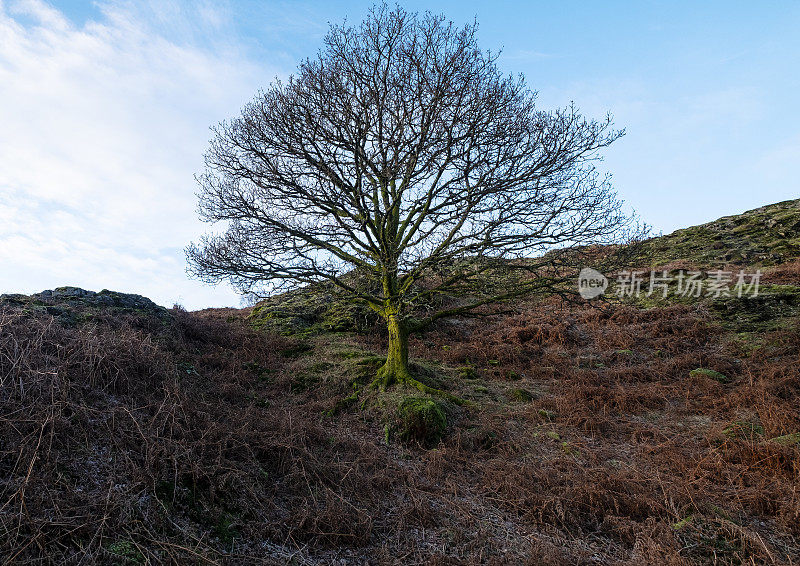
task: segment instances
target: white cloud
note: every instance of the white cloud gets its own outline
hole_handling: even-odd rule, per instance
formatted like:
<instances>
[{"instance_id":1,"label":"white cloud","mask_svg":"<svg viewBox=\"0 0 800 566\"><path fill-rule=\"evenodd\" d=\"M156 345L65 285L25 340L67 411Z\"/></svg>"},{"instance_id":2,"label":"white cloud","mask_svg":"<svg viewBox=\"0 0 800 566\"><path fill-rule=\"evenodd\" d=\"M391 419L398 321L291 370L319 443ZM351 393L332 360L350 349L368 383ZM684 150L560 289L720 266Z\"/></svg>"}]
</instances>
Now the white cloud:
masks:
<instances>
[{"instance_id":1,"label":"white cloud","mask_svg":"<svg viewBox=\"0 0 800 566\"><path fill-rule=\"evenodd\" d=\"M93 289L105 287L142 293L165 305L180 298L191 308L237 303L237 297L230 289L211 289L186 279L181 248L207 228L196 220L193 175L202 167L202 155L209 138L209 126L236 113L275 72L253 62L238 44L228 14L210 4L153 3L148 5L115 3L101 5L101 18L78 27L56 9L38 0L0 5L0 292L31 292L63 284L74 284Z\"/></svg>"}]
</instances>

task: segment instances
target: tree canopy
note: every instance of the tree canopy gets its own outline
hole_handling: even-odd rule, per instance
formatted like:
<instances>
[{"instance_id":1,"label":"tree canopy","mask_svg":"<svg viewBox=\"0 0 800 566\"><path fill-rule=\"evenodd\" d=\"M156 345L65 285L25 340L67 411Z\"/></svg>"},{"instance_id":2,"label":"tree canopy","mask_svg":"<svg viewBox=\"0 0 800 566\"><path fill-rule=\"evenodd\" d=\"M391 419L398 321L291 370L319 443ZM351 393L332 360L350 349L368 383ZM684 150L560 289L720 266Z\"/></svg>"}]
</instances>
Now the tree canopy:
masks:
<instances>
[{"instance_id":1,"label":"tree canopy","mask_svg":"<svg viewBox=\"0 0 800 566\"><path fill-rule=\"evenodd\" d=\"M317 56L301 62L297 73L284 82L276 80L246 105L239 116L216 127L200 180L199 207L203 220L224 225L221 233L206 236L186 250L193 272L210 281L227 280L244 293L264 294L325 281L374 309L387 323L390 336L389 357L382 373L386 382L408 378L407 334L436 320L514 296L550 288L553 280L539 275L514 280L511 286L487 284L497 272L523 268L535 275L541 266L558 264L555 250L616 241L629 222L608 180L594 167L600 151L624 134L613 128L610 115L599 121L583 117L574 106L548 111L537 108L535 95L522 76L504 75L497 67L497 55L478 48L475 23L459 27L440 15L411 13L384 5L373 8L360 25L332 25ZM414 308L447 294L460 296L458 303L427 309L422 317Z\"/></svg>"}]
</instances>

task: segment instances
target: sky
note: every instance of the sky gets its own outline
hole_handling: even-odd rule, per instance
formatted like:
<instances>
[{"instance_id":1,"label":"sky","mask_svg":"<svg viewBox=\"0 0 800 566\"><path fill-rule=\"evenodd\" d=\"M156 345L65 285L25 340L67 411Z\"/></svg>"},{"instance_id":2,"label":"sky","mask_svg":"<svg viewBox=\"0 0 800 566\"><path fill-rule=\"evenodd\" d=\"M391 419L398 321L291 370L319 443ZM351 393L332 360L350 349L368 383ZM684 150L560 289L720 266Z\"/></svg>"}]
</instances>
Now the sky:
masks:
<instances>
[{"instance_id":1,"label":"sky","mask_svg":"<svg viewBox=\"0 0 800 566\"><path fill-rule=\"evenodd\" d=\"M239 113L241 107L275 79L289 77L303 58L315 55L330 22L360 22L372 2L338 1L301 2L235 1L82 1L0 0L0 292L30 293L65 285L139 293L167 307L177 302L190 309L241 304L238 295L226 285L209 286L187 276L183 248L209 228L197 219L195 174L200 173L212 126ZM782 200L800 198L800 32L800 2L651 2L472 2L399 2L407 10L440 12L460 25L477 18L481 48L502 52L498 63L504 72L524 74L544 110L575 103L585 115L601 118L609 111L626 136L607 149L601 168L611 173L617 194L658 234Z\"/></svg>"}]
</instances>

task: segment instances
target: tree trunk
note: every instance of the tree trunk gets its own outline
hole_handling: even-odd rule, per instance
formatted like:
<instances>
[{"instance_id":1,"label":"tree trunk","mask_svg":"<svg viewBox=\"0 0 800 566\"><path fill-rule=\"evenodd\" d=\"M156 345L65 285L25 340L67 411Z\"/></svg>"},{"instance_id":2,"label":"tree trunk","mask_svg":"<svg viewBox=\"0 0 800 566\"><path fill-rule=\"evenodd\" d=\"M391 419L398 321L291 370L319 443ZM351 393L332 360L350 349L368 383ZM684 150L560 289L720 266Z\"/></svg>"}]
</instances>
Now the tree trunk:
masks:
<instances>
[{"instance_id":1,"label":"tree trunk","mask_svg":"<svg viewBox=\"0 0 800 566\"><path fill-rule=\"evenodd\" d=\"M401 382L408 381L411 377L408 365L408 340L409 332L403 322L398 316L393 314L388 316L387 321L387 326L389 333L389 343L386 363L380 368L377 375L376 384L384 388L389 386L396 382Z\"/></svg>"},{"instance_id":2,"label":"tree trunk","mask_svg":"<svg viewBox=\"0 0 800 566\"><path fill-rule=\"evenodd\" d=\"M378 370L376 378L372 383L372 387L384 390L393 384L398 382L415 388L424 393L441 397L459 405L467 403L465 400L441 390L431 387L414 378L411 374L409 368L408 344L409 328L397 314L389 314L386 320L389 336L389 342L386 363Z\"/></svg>"}]
</instances>

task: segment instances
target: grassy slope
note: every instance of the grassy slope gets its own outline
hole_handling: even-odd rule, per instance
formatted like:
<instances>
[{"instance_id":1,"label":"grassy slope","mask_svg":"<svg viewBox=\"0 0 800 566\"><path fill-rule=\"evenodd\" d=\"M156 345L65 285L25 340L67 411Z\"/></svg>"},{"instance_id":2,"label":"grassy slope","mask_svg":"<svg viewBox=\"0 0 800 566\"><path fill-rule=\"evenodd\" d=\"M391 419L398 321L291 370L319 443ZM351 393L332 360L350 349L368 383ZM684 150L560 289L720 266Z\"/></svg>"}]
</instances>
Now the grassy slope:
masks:
<instances>
[{"instance_id":1,"label":"grassy slope","mask_svg":"<svg viewBox=\"0 0 800 566\"><path fill-rule=\"evenodd\" d=\"M651 265L660 265L679 260L710 267L737 264L750 266L761 265L777 265L800 257L800 199L773 204L758 208L739 215L724 217L712 222L676 231L668 235L652 238L643 244L641 254Z\"/></svg>"},{"instance_id":2,"label":"grassy slope","mask_svg":"<svg viewBox=\"0 0 800 566\"><path fill-rule=\"evenodd\" d=\"M380 361L385 336L366 319L358 332L328 332L355 327L329 325L327 304L302 317L304 298L291 303L293 323L277 328L289 337L252 329L247 311L168 312L99 307L75 299L52 303L18 297L0 304L0 558L78 562L82 556L103 563L318 563L347 562L468 564L472 563L615 564L785 563L800 560L800 408L800 327L793 308L715 303L664 304L643 310L635 305L565 306L550 300L517 303L515 313L446 322L411 341L418 376L473 402L466 408L436 402L448 421L444 436L436 438L437 415L410 422L403 410L418 393L396 389L382 395L364 388ZM800 264L787 254L764 278L792 295L800 284ZM728 252L694 242L659 260L714 261ZM733 227L770 222L757 211L750 220L723 219L712 225ZM771 234L748 234L748 241L762 247L774 240ZM735 241L726 233L713 241Z\"/></svg>"}]
</instances>

